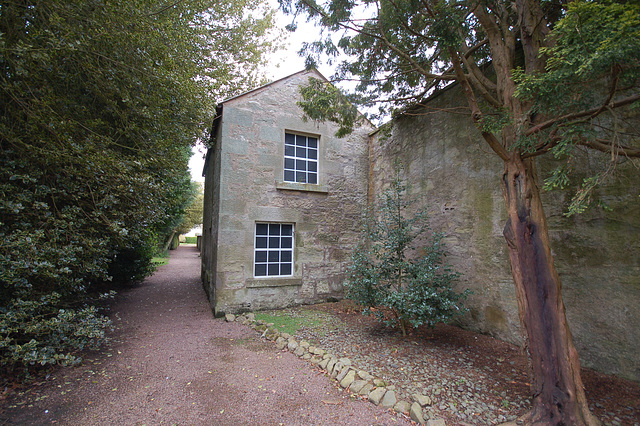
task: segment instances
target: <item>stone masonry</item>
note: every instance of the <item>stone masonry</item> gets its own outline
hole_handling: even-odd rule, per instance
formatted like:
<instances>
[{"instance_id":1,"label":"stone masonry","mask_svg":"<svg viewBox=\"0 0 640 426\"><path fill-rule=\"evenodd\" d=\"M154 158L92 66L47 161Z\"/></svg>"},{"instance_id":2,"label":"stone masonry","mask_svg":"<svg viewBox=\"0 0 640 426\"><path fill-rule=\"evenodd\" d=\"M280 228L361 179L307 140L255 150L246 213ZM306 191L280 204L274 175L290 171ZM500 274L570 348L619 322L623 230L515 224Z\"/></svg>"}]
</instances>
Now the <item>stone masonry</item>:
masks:
<instances>
[{"instance_id":1,"label":"stone masonry","mask_svg":"<svg viewBox=\"0 0 640 426\"><path fill-rule=\"evenodd\" d=\"M353 248L358 241L362 208L366 205L369 169L368 154L369 133L375 128L367 123L346 138L336 138L336 125L303 120L303 110L296 104L301 98L299 87L308 83L310 77L325 79L316 71L303 71L221 103L213 127L211 144L205 164L205 210L203 232L202 279L215 315L252 310L280 308L298 304L325 301L342 297L345 272ZM292 224L294 228L293 269L291 276L265 277L254 275L254 234L257 223ZM283 181L283 172L285 132L318 138L318 182L314 184Z\"/></svg>"}]
</instances>

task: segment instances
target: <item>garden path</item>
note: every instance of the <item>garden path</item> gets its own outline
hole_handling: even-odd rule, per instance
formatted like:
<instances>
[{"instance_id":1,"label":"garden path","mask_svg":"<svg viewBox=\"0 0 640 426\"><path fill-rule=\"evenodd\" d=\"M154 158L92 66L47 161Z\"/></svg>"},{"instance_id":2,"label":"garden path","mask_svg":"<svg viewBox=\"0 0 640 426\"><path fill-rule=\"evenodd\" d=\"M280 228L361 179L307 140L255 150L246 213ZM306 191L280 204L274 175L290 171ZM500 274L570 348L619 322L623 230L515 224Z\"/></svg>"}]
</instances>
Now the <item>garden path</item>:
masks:
<instances>
[{"instance_id":1,"label":"garden path","mask_svg":"<svg viewBox=\"0 0 640 426\"><path fill-rule=\"evenodd\" d=\"M407 420L366 402L352 399L328 379L291 353L278 351L272 343L259 340L253 330L237 323L228 323L213 317L199 279L200 265L199 253L194 246L182 246L172 253L168 264L160 267L155 274L133 288L120 293L111 307L110 315L116 327L111 344L104 350L87 355L84 364L75 368L58 369L45 380L7 398L0 404L0 424L22 424L103 425L107 424L140 425L144 424L287 425L333 424L337 425L410 424Z\"/></svg>"}]
</instances>

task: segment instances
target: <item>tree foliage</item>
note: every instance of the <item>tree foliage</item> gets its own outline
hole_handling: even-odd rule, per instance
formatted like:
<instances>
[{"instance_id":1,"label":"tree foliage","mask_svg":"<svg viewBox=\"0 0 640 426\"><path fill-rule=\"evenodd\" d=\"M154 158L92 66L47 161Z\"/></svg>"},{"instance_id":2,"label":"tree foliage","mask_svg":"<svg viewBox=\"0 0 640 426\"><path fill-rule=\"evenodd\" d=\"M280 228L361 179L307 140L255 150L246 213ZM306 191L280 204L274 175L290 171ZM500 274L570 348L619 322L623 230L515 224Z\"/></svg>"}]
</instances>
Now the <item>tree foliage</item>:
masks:
<instances>
[{"instance_id":1,"label":"tree foliage","mask_svg":"<svg viewBox=\"0 0 640 426\"><path fill-rule=\"evenodd\" d=\"M374 314L381 322L400 329L405 337L409 328L424 325L432 327L441 322L446 323L466 311L461 303L469 291L458 294L451 288L459 275L444 261L445 253L441 243L443 235L439 233L431 233L424 208L412 217L406 217L412 202L407 199L406 188L400 179L396 178L389 189L384 193L377 209L369 212L363 234L363 240L353 252L351 265L348 270L347 297L364 306L364 315Z\"/></svg>"},{"instance_id":2,"label":"tree foliage","mask_svg":"<svg viewBox=\"0 0 640 426\"><path fill-rule=\"evenodd\" d=\"M566 214L584 211L593 199L593 188L613 178L621 163L637 162L640 157L640 133L637 122L640 93L639 4L633 1L487 0L280 0L283 9L299 17L301 11L326 29L321 40L304 46L308 64L314 64L323 53L341 59L334 80L358 81L350 100L369 106L378 106L381 114L400 113L409 105L422 104L437 90L456 83L468 104L468 113L486 144L504 164L501 182L508 218L504 230L527 349L532 361L532 410L521 420L527 424L599 424L589 411L580 376L580 362L569 330L561 294L561 283L553 261L544 209L541 202L536 159L551 152L560 165L544 183L547 189L564 187L577 174L583 181ZM318 110L317 103L340 105L337 95L328 103L326 93L307 91L302 106L308 114ZM593 163L585 167L575 160L577 151L591 152ZM346 129L356 121L346 120L339 123Z\"/></svg>"},{"instance_id":3,"label":"tree foliage","mask_svg":"<svg viewBox=\"0 0 640 426\"><path fill-rule=\"evenodd\" d=\"M640 5L635 2L596 1L527 1L519 5L511 1L408 1L368 0L356 2L341 0L323 2L281 0L285 12L304 11L327 30L323 40L305 44L301 54L306 55L308 64L313 67L324 55L341 59L333 80L347 82L358 81L354 91L346 95L321 89L319 83L312 83L302 92L304 112L317 119L319 114L340 124L342 134L358 123L356 114L345 113L344 100L367 107L373 119L400 113L408 105L422 104L434 91L456 82L461 85L469 101L470 113L492 149L503 159L515 151L525 157L536 157L549 152L563 161L545 181L545 189L567 188L575 168L576 151L583 149L612 153L610 164L586 179L566 213L582 212L591 205L593 188L615 174L617 165L629 158L640 158L637 133L630 119L640 100L638 92L640 63L639 28Z\"/></svg>"},{"instance_id":4,"label":"tree foliage","mask_svg":"<svg viewBox=\"0 0 640 426\"><path fill-rule=\"evenodd\" d=\"M633 110L639 106L638 85L640 78L640 6L614 3L575 2L568 5L565 17L557 23L550 35L553 41L550 46L541 49L541 54L548 58L544 72L527 73L519 67L513 74L517 85L515 96L530 104L530 113L547 117L524 132L519 141L518 147L531 155L540 155L547 152L564 161L545 179L544 186L547 190L567 188L571 181L571 172L575 171L577 150L587 148L611 154L609 164L585 177L566 211L567 216L583 212L594 203L593 190L615 174L616 167L630 158L640 156L638 132L630 118L634 116Z\"/></svg>"},{"instance_id":5,"label":"tree foliage","mask_svg":"<svg viewBox=\"0 0 640 426\"><path fill-rule=\"evenodd\" d=\"M225 97L254 86L261 79L258 69L271 45L268 36L273 16L256 0L158 2L147 0L107 1L19 0L2 2L0 12L0 362L7 368L74 360L71 352L102 340L108 320L90 307L94 295L116 283L140 280L151 272L151 257L192 198L187 164L192 148L214 111L215 95Z\"/></svg>"},{"instance_id":6,"label":"tree foliage","mask_svg":"<svg viewBox=\"0 0 640 426\"><path fill-rule=\"evenodd\" d=\"M185 209L185 212L179 225L176 232L179 234L184 234L188 232L196 226L203 224L203 216L204 196L202 184L198 183L192 182L193 190L193 196L191 201Z\"/></svg>"}]
</instances>

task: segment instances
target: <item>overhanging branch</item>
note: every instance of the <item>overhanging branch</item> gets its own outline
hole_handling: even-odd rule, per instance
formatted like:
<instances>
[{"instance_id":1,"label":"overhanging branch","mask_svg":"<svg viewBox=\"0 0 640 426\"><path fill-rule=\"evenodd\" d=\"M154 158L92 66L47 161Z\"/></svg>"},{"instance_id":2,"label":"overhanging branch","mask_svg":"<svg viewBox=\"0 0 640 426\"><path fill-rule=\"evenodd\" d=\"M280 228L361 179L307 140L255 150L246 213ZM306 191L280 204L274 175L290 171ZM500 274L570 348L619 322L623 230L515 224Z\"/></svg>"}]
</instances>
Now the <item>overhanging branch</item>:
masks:
<instances>
[{"instance_id":1,"label":"overhanging branch","mask_svg":"<svg viewBox=\"0 0 640 426\"><path fill-rule=\"evenodd\" d=\"M525 135L530 136L548 128L554 125L554 124L571 120L587 117L593 118L603 112L607 108L596 107L591 109L569 114L563 116L548 120L533 127L526 132ZM610 108L617 108L628 105L632 103L640 100L640 93L635 95L631 96L612 103L607 106Z\"/></svg>"},{"instance_id":2,"label":"overhanging branch","mask_svg":"<svg viewBox=\"0 0 640 426\"><path fill-rule=\"evenodd\" d=\"M595 150L607 153L611 153L612 151L616 154L625 156L627 157L640 158L640 148L627 147L610 142L605 140L598 139L596 140L582 140L578 142L578 144Z\"/></svg>"},{"instance_id":3,"label":"overhanging branch","mask_svg":"<svg viewBox=\"0 0 640 426\"><path fill-rule=\"evenodd\" d=\"M451 56L452 62L458 81L462 88L471 110L473 122L477 124L482 121L483 115L477 103L473 90L462 69L460 61L457 54L454 49L450 47L449 52ZM481 129L482 136L494 152L504 161L506 161L510 158L509 154L505 148L495 136L491 133Z\"/></svg>"}]
</instances>

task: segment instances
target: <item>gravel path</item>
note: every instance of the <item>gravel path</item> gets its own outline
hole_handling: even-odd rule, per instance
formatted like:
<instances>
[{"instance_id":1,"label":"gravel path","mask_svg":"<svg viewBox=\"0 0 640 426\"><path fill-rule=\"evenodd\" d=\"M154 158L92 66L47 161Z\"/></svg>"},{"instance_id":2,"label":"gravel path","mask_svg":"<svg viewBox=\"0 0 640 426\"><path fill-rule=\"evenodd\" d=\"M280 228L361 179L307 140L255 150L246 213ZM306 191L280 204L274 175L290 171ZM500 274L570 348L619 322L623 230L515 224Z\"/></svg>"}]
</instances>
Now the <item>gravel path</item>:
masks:
<instances>
[{"instance_id":1,"label":"gravel path","mask_svg":"<svg viewBox=\"0 0 640 426\"><path fill-rule=\"evenodd\" d=\"M194 246L183 246L172 253L169 264L159 268L156 273L134 289L121 293L112 307L111 316L117 328L112 344L104 350L87 356L83 365L77 368L59 369L45 380L4 399L0 406L0 424L125 425L163 424L266 425L372 425L407 425L410 421L366 402L352 399L327 378L291 353L278 351L272 343L259 340L254 331L245 326L213 318L199 280L200 260Z\"/></svg>"}]
</instances>

